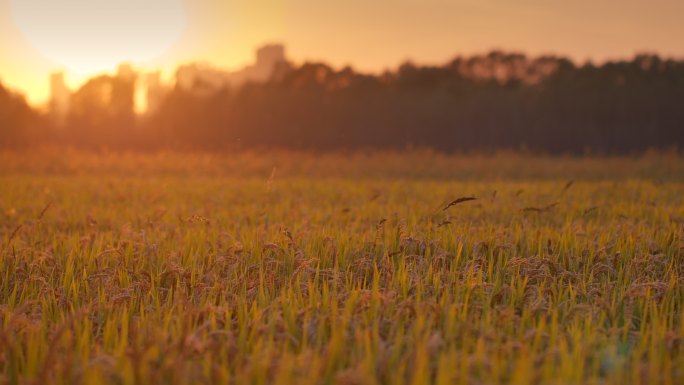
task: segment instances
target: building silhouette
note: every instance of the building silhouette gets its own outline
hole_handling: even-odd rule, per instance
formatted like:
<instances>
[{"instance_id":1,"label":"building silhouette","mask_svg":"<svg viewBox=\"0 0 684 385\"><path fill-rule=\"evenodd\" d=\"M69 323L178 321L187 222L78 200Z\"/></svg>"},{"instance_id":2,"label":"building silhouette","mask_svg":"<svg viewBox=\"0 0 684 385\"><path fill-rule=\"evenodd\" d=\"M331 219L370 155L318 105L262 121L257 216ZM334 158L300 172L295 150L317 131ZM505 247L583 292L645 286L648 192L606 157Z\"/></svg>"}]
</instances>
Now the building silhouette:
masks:
<instances>
[{"instance_id":1,"label":"building silhouette","mask_svg":"<svg viewBox=\"0 0 684 385\"><path fill-rule=\"evenodd\" d=\"M249 82L265 82L278 70L288 65L285 48L282 44L269 44L256 49L254 63L236 71L227 71L213 67L205 63L191 63L179 67L175 73L176 86L180 89L192 92L197 95L209 96L225 88L238 88ZM144 106L144 113L151 113L158 110L171 88L163 84L160 71L139 75L130 64L125 63L118 66L116 74L107 81L108 85L103 95L114 110L120 113L128 113L132 107L135 111L142 112L138 107ZM64 72L55 72L50 75L50 89L49 112L54 121L60 125L64 124L72 106L72 92L66 85Z\"/></svg>"},{"instance_id":2,"label":"building silhouette","mask_svg":"<svg viewBox=\"0 0 684 385\"><path fill-rule=\"evenodd\" d=\"M176 72L176 86L183 90L192 91L198 94L209 95L229 85L229 79L227 73L211 66L205 63L193 63L185 65L179 67Z\"/></svg>"},{"instance_id":3,"label":"building silhouette","mask_svg":"<svg viewBox=\"0 0 684 385\"><path fill-rule=\"evenodd\" d=\"M285 48L282 44L269 44L258 48L255 55L255 63L237 71L226 71L212 67L203 63L194 63L181 66L176 73L176 83L178 87L184 90L192 91L198 94L210 95L224 88L238 88L249 82L265 82L272 76L277 69L288 63Z\"/></svg>"},{"instance_id":4,"label":"building silhouette","mask_svg":"<svg viewBox=\"0 0 684 385\"><path fill-rule=\"evenodd\" d=\"M155 112L159 108L168 92L168 89L163 84L161 80L161 71L156 71L145 75L145 90L146 104L145 113L149 114Z\"/></svg>"},{"instance_id":5,"label":"building silhouette","mask_svg":"<svg viewBox=\"0 0 684 385\"><path fill-rule=\"evenodd\" d=\"M63 72L55 72L50 75L50 89L49 112L50 115L56 123L63 124L69 111L70 105L71 92L65 82L65 77Z\"/></svg>"},{"instance_id":6,"label":"building silhouette","mask_svg":"<svg viewBox=\"0 0 684 385\"><path fill-rule=\"evenodd\" d=\"M287 62L285 54L285 49L283 45L279 44L273 44L260 47L256 52L256 63L241 70L231 74L231 85L236 86L242 85L246 82L262 82L267 81L278 67L280 65Z\"/></svg>"}]
</instances>

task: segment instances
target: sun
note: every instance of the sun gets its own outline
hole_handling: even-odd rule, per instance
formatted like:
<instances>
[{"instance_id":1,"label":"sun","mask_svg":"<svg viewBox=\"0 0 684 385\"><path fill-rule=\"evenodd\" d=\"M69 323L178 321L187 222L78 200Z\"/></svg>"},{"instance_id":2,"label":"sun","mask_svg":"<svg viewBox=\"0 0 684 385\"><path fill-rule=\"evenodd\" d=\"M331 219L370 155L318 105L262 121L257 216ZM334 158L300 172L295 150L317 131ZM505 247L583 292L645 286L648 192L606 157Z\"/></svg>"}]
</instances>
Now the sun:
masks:
<instances>
[{"instance_id":1,"label":"sun","mask_svg":"<svg viewBox=\"0 0 684 385\"><path fill-rule=\"evenodd\" d=\"M186 16L182 0L11 0L11 9L14 21L19 29L32 46L48 59L78 73L91 73L110 69L124 61L136 63L144 62L157 58L173 45L181 36L186 26Z\"/></svg>"}]
</instances>

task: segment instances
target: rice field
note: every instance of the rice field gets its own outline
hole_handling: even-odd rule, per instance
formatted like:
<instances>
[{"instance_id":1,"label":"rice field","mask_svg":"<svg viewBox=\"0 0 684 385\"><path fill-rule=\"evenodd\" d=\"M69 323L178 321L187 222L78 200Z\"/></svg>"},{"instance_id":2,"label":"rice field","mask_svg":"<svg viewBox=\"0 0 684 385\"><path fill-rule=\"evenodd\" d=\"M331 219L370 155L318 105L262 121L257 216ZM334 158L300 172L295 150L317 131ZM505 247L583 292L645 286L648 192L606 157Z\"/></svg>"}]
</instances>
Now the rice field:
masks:
<instances>
[{"instance_id":1,"label":"rice field","mask_svg":"<svg viewBox=\"0 0 684 385\"><path fill-rule=\"evenodd\" d=\"M244 153L227 156L200 154L91 154L49 151L35 154L1 153L0 162L0 384L679 384L684 382L684 159L673 153L626 158L557 158L511 154L445 156L428 152L365 154Z\"/></svg>"}]
</instances>

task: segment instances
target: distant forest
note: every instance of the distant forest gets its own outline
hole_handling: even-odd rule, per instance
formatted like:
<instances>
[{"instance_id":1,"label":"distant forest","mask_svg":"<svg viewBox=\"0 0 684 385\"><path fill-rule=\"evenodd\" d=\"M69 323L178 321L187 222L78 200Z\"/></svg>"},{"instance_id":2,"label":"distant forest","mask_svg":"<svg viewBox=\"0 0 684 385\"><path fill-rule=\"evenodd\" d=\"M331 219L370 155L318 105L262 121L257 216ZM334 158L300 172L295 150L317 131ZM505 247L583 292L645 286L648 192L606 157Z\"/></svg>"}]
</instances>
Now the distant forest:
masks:
<instances>
[{"instance_id":1,"label":"distant forest","mask_svg":"<svg viewBox=\"0 0 684 385\"><path fill-rule=\"evenodd\" d=\"M154 112L136 117L133 108L134 81L106 75L93 78L72 95L70 112L61 124L29 107L21 97L0 86L0 146L11 147L52 144L91 148L134 149L172 148L196 150L231 150L243 148L279 148L319 150L431 148L445 152L508 149L553 153L632 153L654 148L681 149L684 139L684 61L661 58L653 55L638 55L630 61L613 61L598 65L578 65L567 59L556 57L529 58L524 55L493 52L486 55L455 59L444 66L421 66L406 62L395 70L377 75L359 73L350 68L336 70L323 63L282 64L267 82L247 84L238 88L223 88L215 92L203 92L201 83L189 89L177 86L168 92Z\"/></svg>"}]
</instances>

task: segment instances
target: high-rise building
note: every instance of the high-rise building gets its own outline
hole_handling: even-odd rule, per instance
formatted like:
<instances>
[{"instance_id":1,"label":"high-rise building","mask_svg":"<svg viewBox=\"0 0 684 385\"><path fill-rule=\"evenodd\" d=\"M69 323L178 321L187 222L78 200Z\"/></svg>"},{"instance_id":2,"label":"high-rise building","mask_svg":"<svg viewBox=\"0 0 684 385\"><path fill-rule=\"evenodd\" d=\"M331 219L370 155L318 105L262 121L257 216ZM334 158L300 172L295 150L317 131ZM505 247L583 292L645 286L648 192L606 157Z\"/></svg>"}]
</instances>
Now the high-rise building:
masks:
<instances>
[{"instance_id":1,"label":"high-rise building","mask_svg":"<svg viewBox=\"0 0 684 385\"><path fill-rule=\"evenodd\" d=\"M138 86L137 77L137 73L130 64L124 63L118 66L117 75L112 79L111 90L110 107L114 114L126 119L132 119L132 117L138 109L141 94Z\"/></svg>"},{"instance_id":2,"label":"high-rise building","mask_svg":"<svg viewBox=\"0 0 684 385\"><path fill-rule=\"evenodd\" d=\"M268 81L275 71L287 63L285 48L282 44L271 44L260 47L256 52L256 62L237 71L230 72L224 71L202 64L195 63L181 66L176 73L176 83L179 88L186 90L191 90L198 94L210 94L228 86L236 88L241 86L248 82L264 82Z\"/></svg>"},{"instance_id":3,"label":"high-rise building","mask_svg":"<svg viewBox=\"0 0 684 385\"><path fill-rule=\"evenodd\" d=\"M253 69L253 76L259 80L267 80L272 74L277 65L286 62L285 51L285 47L281 44L269 44L271 45L266 45L259 48L256 53L256 63Z\"/></svg>"},{"instance_id":4,"label":"high-rise building","mask_svg":"<svg viewBox=\"0 0 684 385\"><path fill-rule=\"evenodd\" d=\"M263 82L268 81L280 64L281 65L288 62L285 56L285 47L281 44L271 44L269 45L265 45L257 49L256 54L256 63L243 69L243 70L232 74L233 80L233 84L238 83L238 85L247 82Z\"/></svg>"},{"instance_id":5,"label":"high-rise building","mask_svg":"<svg viewBox=\"0 0 684 385\"><path fill-rule=\"evenodd\" d=\"M50 97L49 106L50 114L61 124L64 120L69 110L71 92L66 85L63 71L50 74Z\"/></svg>"},{"instance_id":6,"label":"high-rise building","mask_svg":"<svg viewBox=\"0 0 684 385\"><path fill-rule=\"evenodd\" d=\"M146 92L146 107L145 112L150 113L156 111L161 104L167 92L167 90L164 86L161 81L161 74L158 70L157 72L148 73L145 78Z\"/></svg>"},{"instance_id":7,"label":"high-rise building","mask_svg":"<svg viewBox=\"0 0 684 385\"><path fill-rule=\"evenodd\" d=\"M117 77L122 80L129 82L134 82L136 79L137 75L135 71L132 66L128 63L123 63L118 66L117 71Z\"/></svg>"}]
</instances>

